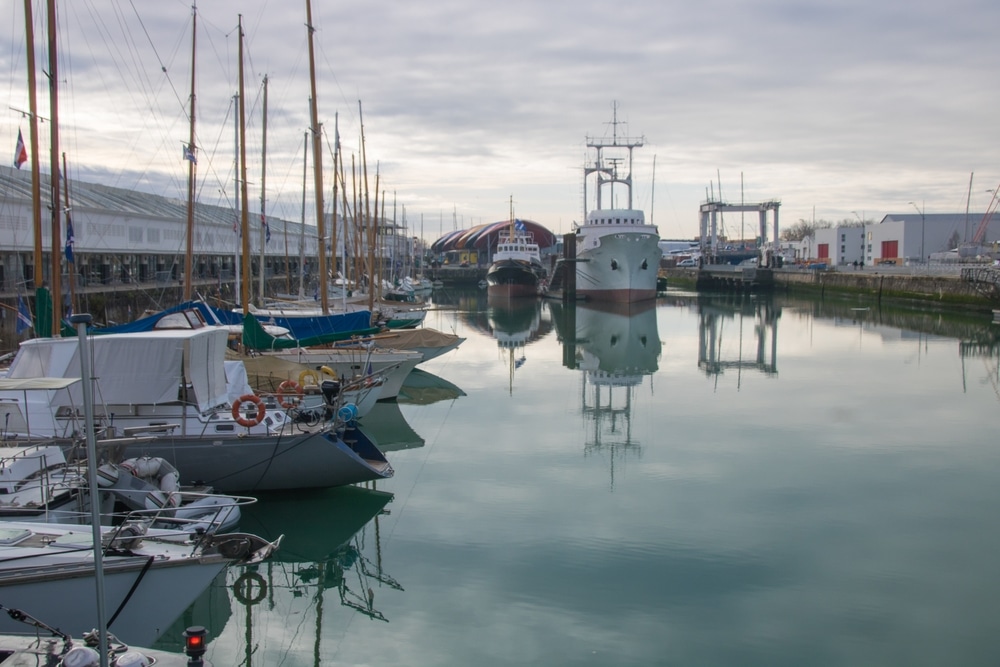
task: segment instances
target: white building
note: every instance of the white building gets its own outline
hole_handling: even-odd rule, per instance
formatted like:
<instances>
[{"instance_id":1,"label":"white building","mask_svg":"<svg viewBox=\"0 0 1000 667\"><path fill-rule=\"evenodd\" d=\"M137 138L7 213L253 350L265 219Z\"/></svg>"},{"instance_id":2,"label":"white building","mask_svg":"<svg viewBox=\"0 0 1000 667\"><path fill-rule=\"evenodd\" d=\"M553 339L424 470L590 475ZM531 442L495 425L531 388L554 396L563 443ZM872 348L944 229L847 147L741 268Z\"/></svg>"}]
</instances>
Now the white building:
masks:
<instances>
[{"instance_id":1,"label":"white building","mask_svg":"<svg viewBox=\"0 0 1000 667\"><path fill-rule=\"evenodd\" d=\"M892 261L898 263L927 261L932 254L953 249L964 243L977 240L983 243L990 243L1000 238L1000 217L989 219L983 213L939 214L922 214L916 212L905 214L888 214L879 223L866 225L864 245L866 265Z\"/></svg>"},{"instance_id":2,"label":"white building","mask_svg":"<svg viewBox=\"0 0 1000 667\"><path fill-rule=\"evenodd\" d=\"M814 233L813 249L816 254L811 258L821 261L825 261L832 266L849 264L866 260L863 252L864 248L865 230L862 226L839 226L835 227L817 229Z\"/></svg>"}]
</instances>

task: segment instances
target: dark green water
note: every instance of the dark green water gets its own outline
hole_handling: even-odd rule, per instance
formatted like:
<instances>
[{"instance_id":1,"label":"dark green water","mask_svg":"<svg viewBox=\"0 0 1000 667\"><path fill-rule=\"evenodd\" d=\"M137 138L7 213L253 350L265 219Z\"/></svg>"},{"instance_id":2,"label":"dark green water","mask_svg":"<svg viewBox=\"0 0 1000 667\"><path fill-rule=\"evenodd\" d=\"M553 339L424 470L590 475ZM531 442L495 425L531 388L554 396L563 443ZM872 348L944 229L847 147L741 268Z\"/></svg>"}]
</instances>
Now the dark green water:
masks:
<instances>
[{"instance_id":1,"label":"dark green water","mask_svg":"<svg viewBox=\"0 0 1000 667\"><path fill-rule=\"evenodd\" d=\"M548 303L492 308L482 296L443 293L425 325L469 338L458 350L421 367L460 388L431 386L424 374L398 405L382 405L370 419L397 473L376 491L353 488L265 497L246 513L246 530L287 537L277 558L257 568L248 588L233 589L243 570L230 570L166 635L172 638L191 622L206 625L212 637L208 656L217 667L228 665L994 665L999 663L1000 457L999 327L981 318L857 309L844 305L671 295L632 316Z\"/></svg>"}]
</instances>

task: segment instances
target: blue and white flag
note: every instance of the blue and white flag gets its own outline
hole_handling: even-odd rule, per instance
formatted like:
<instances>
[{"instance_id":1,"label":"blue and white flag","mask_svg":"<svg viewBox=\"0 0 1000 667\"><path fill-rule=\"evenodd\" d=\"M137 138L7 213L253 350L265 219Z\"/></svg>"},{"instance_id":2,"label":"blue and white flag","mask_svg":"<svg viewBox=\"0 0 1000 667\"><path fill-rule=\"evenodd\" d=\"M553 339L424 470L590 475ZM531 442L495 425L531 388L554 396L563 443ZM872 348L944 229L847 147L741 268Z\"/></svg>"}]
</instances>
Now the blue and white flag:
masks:
<instances>
[{"instance_id":1,"label":"blue and white flag","mask_svg":"<svg viewBox=\"0 0 1000 667\"><path fill-rule=\"evenodd\" d=\"M66 236L65 253L66 259L68 263L73 264L74 260L73 247L75 242L74 233L72 222L68 214L67 217L67 223Z\"/></svg>"},{"instance_id":2,"label":"blue and white flag","mask_svg":"<svg viewBox=\"0 0 1000 667\"><path fill-rule=\"evenodd\" d=\"M183 151L183 158L191 162L192 164L197 165L197 159L193 147L190 145L185 145Z\"/></svg>"},{"instance_id":3,"label":"blue and white flag","mask_svg":"<svg viewBox=\"0 0 1000 667\"><path fill-rule=\"evenodd\" d=\"M518 231L526 231L526 227L523 221L515 219L515 229Z\"/></svg>"},{"instance_id":4,"label":"blue and white flag","mask_svg":"<svg viewBox=\"0 0 1000 667\"><path fill-rule=\"evenodd\" d=\"M271 237L269 226L263 213L261 215L261 221L262 229L265 235L265 243L268 243L270 241Z\"/></svg>"},{"instance_id":5,"label":"blue and white flag","mask_svg":"<svg viewBox=\"0 0 1000 667\"><path fill-rule=\"evenodd\" d=\"M18 304L16 330L16 334L20 335L32 328L33 324L30 311L27 304L22 295L19 295L18 300Z\"/></svg>"}]
</instances>

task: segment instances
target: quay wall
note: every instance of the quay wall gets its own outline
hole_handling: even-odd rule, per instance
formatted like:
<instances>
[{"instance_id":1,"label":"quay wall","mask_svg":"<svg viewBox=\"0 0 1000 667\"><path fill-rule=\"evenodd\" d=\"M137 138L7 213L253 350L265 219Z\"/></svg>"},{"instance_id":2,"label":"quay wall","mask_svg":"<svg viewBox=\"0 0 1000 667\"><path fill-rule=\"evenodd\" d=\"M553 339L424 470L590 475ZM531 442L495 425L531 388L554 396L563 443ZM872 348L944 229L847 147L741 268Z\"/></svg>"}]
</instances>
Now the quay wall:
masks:
<instances>
[{"instance_id":1,"label":"quay wall","mask_svg":"<svg viewBox=\"0 0 1000 667\"><path fill-rule=\"evenodd\" d=\"M958 276L921 275L881 273L876 271L828 271L776 270L773 275L774 281L774 290L786 293L839 298L854 296L869 298L876 301L908 302L989 312L1000 307L1000 286L996 283L971 282ZM698 270L694 269L667 269L668 284L696 286Z\"/></svg>"}]
</instances>

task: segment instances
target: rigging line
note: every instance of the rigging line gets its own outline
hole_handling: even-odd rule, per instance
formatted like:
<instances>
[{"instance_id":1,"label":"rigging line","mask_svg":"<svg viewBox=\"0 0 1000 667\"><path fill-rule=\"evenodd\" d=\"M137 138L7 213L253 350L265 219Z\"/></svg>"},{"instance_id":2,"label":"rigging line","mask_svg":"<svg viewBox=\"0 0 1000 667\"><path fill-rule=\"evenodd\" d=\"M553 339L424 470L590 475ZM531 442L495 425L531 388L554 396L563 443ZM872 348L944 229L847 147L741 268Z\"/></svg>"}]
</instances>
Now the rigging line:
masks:
<instances>
[{"instance_id":1,"label":"rigging line","mask_svg":"<svg viewBox=\"0 0 1000 667\"><path fill-rule=\"evenodd\" d=\"M130 0L129 4L132 9L139 24L159 65L180 108L185 111L185 115L187 115L185 108L185 102L179 94L171 78L167 67L160 56L154 43L134 3L134 0Z\"/></svg>"}]
</instances>

